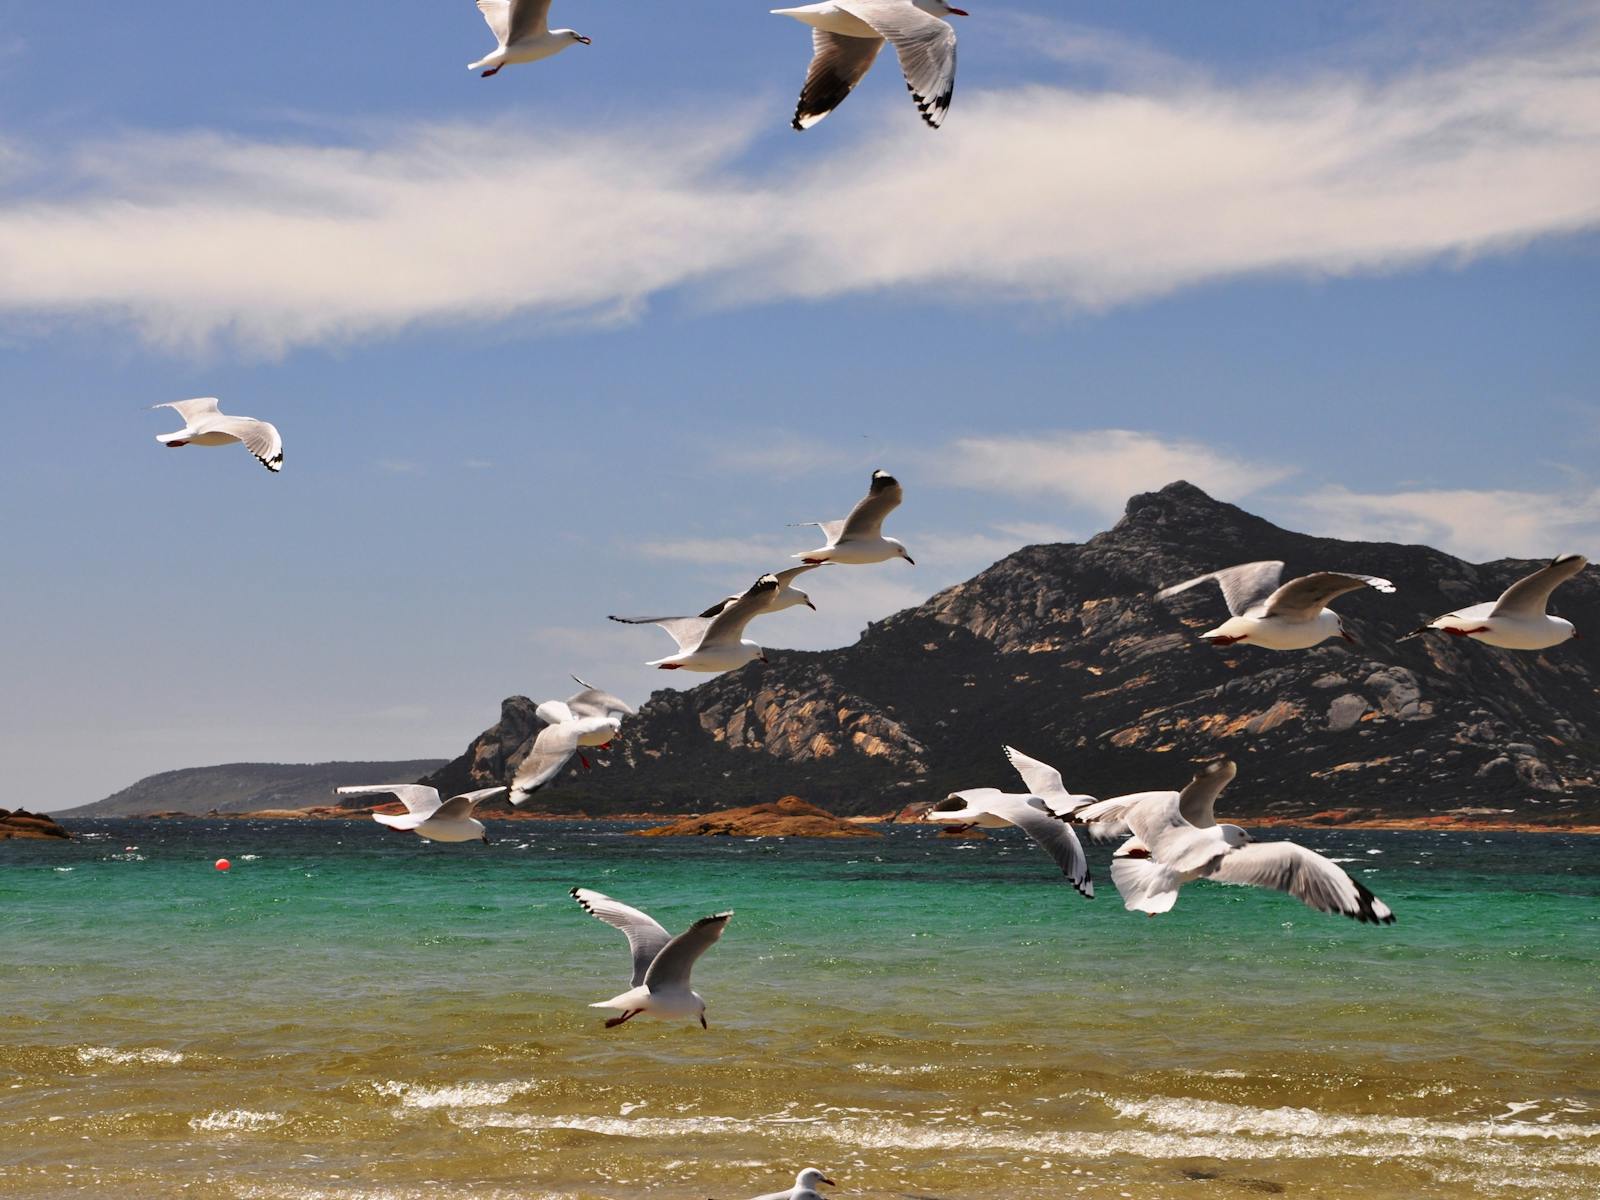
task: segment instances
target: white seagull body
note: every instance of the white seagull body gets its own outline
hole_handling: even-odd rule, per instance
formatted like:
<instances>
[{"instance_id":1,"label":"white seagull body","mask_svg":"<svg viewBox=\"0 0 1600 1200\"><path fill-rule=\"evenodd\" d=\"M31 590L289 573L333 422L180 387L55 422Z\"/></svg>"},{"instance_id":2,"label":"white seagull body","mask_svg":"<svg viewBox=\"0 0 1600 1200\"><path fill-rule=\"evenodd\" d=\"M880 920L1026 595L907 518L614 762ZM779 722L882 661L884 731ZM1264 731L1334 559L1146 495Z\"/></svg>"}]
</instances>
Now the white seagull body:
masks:
<instances>
[{"instance_id":1,"label":"white seagull body","mask_svg":"<svg viewBox=\"0 0 1600 1200\"><path fill-rule=\"evenodd\" d=\"M170 434L157 435L156 441L173 448L189 445L215 446L242 442L254 457L273 473L281 470L283 462L282 440L276 427L270 423L249 417L231 416L220 413L217 398L205 397L153 405L153 409L165 407L175 409L186 423L184 429Z\"/></svg>"},{"instance_id":2,"label":"white seagull body","mask_svg":"<svg viewBox=\"0 0 1600 1200\"><path fill-rule=\"evenodd\" d=\"M1284 565L1282 561L1263 561L1244 564L1201 575L1157 592L1157 599L1165 599L1211 580L1219 584L1231 617L1218 626L1198 636L1214 645L1225 646L1244 641L1274 650L1304 650L1336 635L1354 643L1339 615L1325 606L1335 597L1366 586L1387 594L1395 591L1391 581L1371 576L1334 572L1316 572L1279 585Z\"/></svg>"},{"instance_id":3,"label":"white seagull body","mask_svg":"<svg viewBox=\"0 0 1600 1200\"><path fill-rule=\"evenodd\" d=\"M780 588L778 577L768 573L737 599L719 602L710 616L638 618L610 616L611 620L626 624L655 624L664 629L678 645L679 653L646 664L666 670L682 669L705 672L719 672L738 668L755 659L767 662L763 647L742 637L745 628L754 617L770 611L770 605Z\"/></svg>"},{"instance_id":4,"label":"white seagull body","mask_svg":"<svg viewBox=\"0 0 1600 1200\"><path fill-rule=\"evenodd\" d=\"M884 518L902 503L903 491L900 484L886 472L877 469L872 475L868 493L843 520L799 523L820 527L826 539L826 546L794 555L810 566L830 562L855 565L876 563L900 557L915 565L903 544L896 539L883 536L881 531Z\"/></svg>"},{"instance_id":5,"label":"white seagull body","mask_svg":"<svg viewBox=\"0 0 1600 1200\"><path fill-rule=\"evenodd\" d=\"M472 815L479 802L505 791L505 787L496 787L460 794L442 802L437 790L429 786L413 784L367 785L338 787L338 795L377 794L386 793L394 795L409 810L403 815L372 813L374 821L392 828L411 831L426 839L443 842L489 841L484 825Z\"/></svg>"},{"instance_id":6,"label":"white seagull body","mask_svg":"<svg viewBox=\"0 0 1600 1200\"><path fill-rule=\"evenodd\" d=\"M733 912L725 911L699 919L683 933L673 938L659 923L641 911L587 888L574 887L570 893L585 911L626 935L632 956L632 986L628 991L589 1007L619 1009L623 1015L604 1022L609 1029L642 1014L664 1018L696 1018L706 1027L704 1000L690 988L690 974L695 961L719 939Z\"/></svg>"},{"instance_id":7,"label":"white seagull body","mask_svg":"<svg viewBox=\"0 0 1600 1200\"><path fill-rule=\"evenodd\" d=\"M1049 853L1076 890L1086 898L1093 899L1093 883L1088 863L1076 834L1061 817L1053 815L1043 799L1034 795L1005 794L994 788L977 788L952 793L925 814L928 820L961 828L977 827L990 829L1014 826L1021 829Z\"/></svg>"},{"instance_id":8,"label":"white seagull body","mask_svg":"<svg viewBox=\"0 0 1600 1200\"><path fill-rule=\"evenodd\" d=\"M591 39L570 29L550 30L547 23L552 0L477 0L477 6L497 41L496 49L478 61L468 64L470 71L483 68L482 77L493 76L504 66L528 63L550 57L575 44L591 45Z\"/></svg>"},{"instance_id":9,"label":"white seagull body","mask_svg":"<svg viewBox=\"0 0 1600 1200\"><path fill-rule=\"evenodd\" d=\"M1367 888L1326 857L1292 842L1255 843L1244 829L1230 823L1199 827L1184 818L1180 792L1146 792L1104 801L1080 810L1076 819L1088 822L1125 820L1139 844L1121 849L1112 864L1112 877L1128 909L1153 915L1172 909L1181 886L1196 879L1272 888L1286 893L1321 911L1343 915L1364 923L1394 923L1393 912Z\"/></svg>"},{"instance_id":10,"label":"white seagull body","mask_svg":"<svg viewBox=\"0 0 1600 1200\"><path fill-rule=\"evenodd\" d=\"M754 1200L824 1200L823 1194L817 1190L820 1185L837 1186L833 1181L816 1168L806 1168L798 1173L793 1187L780 1192L768 1193L754 1198Z\"/></svg>"},{"instance_id":11,"label":"white seagull body","mask_svg":"<svg viewBox=\"0 0 1600 1200\"><path fill-rule=\"evenodd\" d=\"M576 755L586 770L590 766L582 751L583 747L607 748L620 729L622 717L636 715L637 710L617 697L595 688L574 676L583 689L565 701L553 700L540 703L535 714L546 723L517 769L511 783L511 804L520 806L535 791L555 778Z\"/></svg>"},{"instance_id":12,"label":"white seagull body","mask_svg":"<svg viewBox=\"0 0 1600 1200\"><path fill-rule=\"evenodd\" d=\"M813 28L813 56L792 122L793 129L805 130L830 114L849 94L873 64L886 41L894 45L907 84L921 116L930 127L938 128L946 117L953 92L956 63L956 33L942 17L968 14L940 0L826 0L806 6L771 10L774 15L787 15Z\"/></svg>"},{"instance_id":13,"label":"white seagull body","mask_svg":"<svg viewBox=\"0 0 1600 1200\"><path fill-rule=\"evenodd\" d=\"M1554 589L1583 570L1588 561L1583 555L1569 554L1556 557L1550 563L1513 584L1496 601L1479 604L1443 615L1406 637L1413 637L1432 629L1457 637L1467 637L1501 648L1524 650L1541 650L1580 636L1570 621L1548 615L1547 606Z\"/></svg>"}]
</instances>

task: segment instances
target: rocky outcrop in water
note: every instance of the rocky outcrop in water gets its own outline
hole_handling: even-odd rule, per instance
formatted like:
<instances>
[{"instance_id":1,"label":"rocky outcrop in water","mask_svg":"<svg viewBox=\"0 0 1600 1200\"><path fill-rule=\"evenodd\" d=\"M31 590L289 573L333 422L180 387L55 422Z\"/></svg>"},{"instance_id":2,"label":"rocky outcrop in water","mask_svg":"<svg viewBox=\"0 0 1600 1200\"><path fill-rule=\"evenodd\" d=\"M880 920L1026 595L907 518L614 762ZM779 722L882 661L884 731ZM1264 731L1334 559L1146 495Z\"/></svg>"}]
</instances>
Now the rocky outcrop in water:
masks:
<instances>
[{"instance_id":1,"label":"rocky outcrop in water","mask_svg":"<svg viewBox=\"0 0 1600 1200\"><path fill-rule=\"evenodd\" d=\"M696 836L764 837L807 837L840 838L881 836L877 830L846 820L793 796L786 796L775 802L737 808L709 814L684 817L668 825L637 831L635 836L648 837Z\"/></svg>"},{"instance_id":2,"label":"rocky outcrop in water","mask_svg":"<svg viewBox=\"0 0 1600 1200\"><path fill-rule=\"evenodd\" d=\"M51 816L31 813L23 809L13 810L0 809L0 840L17 839L71 839L71 834L57 823Z\"/></svg>"},{"instance_id":3,"label":"rocky outcrop in water","mask_svg":"<svg viewBox=\"0 0 1600 1200\"><path fill-rule=\"evenodd\" d=\"M1600 816L1600 570L1591 568L1556 592L1553 608L1592 636L1540 653L1519 653L1434 635L1397 642L1426 618L1497 594L1537 562L1472 564L1427 547L1318 538L1285 530L1182 482L1131 499L1117 527L1080 545L1037 545L1017 551L971 579L869 627L855 645L826 652L780 652L686 691L658 691L624 729L605 769L569 777L539 797L545 807L611 811L693 811L767 794L799 791L838 814L890 812L961 787L1017 784L999 749L1005 742L1059 765L1073 789L1102 795L1183 783L1193 760L1227 753L1241 764L1226 806L1232 814L1291 816L1332 809L1411 818L1464 809L1499 811L1517 820L1571 825ZM1315 569L1344 569L1391 578L1398 594L1351 593L1336 602L1360 644L1332 641L1303 653L1209 647L1194 636L1226 615L1216 588L1197 588L1165 604L1151 597L1157 587L1221 566L1268 557L1287 561L1287 577ZM456 791L499 783L524 731L518 697L497 726L439 775Z\"/></svg>"}]
</instances>

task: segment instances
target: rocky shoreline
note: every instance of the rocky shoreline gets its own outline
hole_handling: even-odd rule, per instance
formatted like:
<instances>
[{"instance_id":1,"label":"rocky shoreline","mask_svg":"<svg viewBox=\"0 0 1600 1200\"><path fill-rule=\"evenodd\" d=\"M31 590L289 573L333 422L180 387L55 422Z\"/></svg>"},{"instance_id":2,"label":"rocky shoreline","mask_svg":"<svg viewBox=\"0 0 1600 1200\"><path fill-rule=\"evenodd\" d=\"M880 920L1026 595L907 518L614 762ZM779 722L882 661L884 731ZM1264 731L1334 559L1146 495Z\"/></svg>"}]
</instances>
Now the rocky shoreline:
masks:
<instances>
[{"instance_id":1,"label":"rocky shoreline","mask_svg":"<svg viewBox=\"0 0 1600 1200\"><path fill-rule=\"evenodd\" d=\"M23 809L13 810L0 809L0 840L17 839L53 839L70 840L72 835L48 815L31 813Z\"/></svg>"}]
</instances>

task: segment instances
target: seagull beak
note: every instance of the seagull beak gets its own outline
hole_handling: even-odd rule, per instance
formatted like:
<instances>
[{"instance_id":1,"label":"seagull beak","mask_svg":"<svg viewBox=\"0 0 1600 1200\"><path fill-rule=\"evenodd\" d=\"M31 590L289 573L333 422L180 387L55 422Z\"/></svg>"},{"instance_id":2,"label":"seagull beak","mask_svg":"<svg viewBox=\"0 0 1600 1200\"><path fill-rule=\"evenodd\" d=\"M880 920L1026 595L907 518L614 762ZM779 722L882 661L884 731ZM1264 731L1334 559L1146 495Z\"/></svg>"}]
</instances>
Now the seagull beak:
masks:
<instances>
[{"instance_id":1,"label":"seagull beak","mask_svg":"<svg viewBox=\"0 0 1600 1200\"><path fill-rule=\"evenodd\" d=\"M971 15L965 10L948 6L947 10L949 14L965 17Z\"/></svg>"},{"instance_id":2,"label":"seagull beak","mask_svg":"<svg viewBox=\"0 0 1600 1200\"><path fill-rule=\"evenodd\" d=\"M908 554L903 556L907 562L911 565L915 565L914 559Z\"/></svg>"},{"instance_id":3,"label":"seagull beak","mask_svg":"<svg viewBox=\"0 0 1600 1200\"><path fill-rule=\"evenodd\" d=\"M699 1017L699 1019L703 1029L709 1029L704 1013L702 1012Z\"/></svg>"},{"instance_id":4,"label":"seagull beak","mask_svg":"<svg viewBox=\"0 0 1600 1200\"><path fill-rule=\"evenodd\" d=\"M819 1181L830 1186L838 1186L833 1180L824 1177Z\"/></svg>"},{"instance_id":5,"label":"seagull beak","mask_svg":"<svg viewBox=\"0 0 1600 1200\"><path fill-rule=\"evenodd\" d=\"M586 45L591 45L592 41L589 37L580 35L575 39L579 42Z\"/></svg>"},{"instance_id":6,"label":"seagull beak","mask_svg":"<svg viewBox=\"0 0 1600 1200\"><path fill-rule=\"evenodd\" d=\"M813 604L808 598L805 602L808 608L809 608L813 611L817 611L814 602ZM1574 636L1578 636L1575 633Z\"/></svg>"}]
</instances>

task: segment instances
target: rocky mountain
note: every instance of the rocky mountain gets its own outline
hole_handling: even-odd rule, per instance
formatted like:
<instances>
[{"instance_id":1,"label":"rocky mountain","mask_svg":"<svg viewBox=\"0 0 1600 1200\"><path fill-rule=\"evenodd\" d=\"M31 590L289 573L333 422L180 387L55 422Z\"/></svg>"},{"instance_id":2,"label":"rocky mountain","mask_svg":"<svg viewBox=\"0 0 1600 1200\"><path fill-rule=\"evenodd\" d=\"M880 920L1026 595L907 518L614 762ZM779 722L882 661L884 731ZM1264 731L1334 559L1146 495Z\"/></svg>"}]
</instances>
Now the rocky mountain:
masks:
<instances>
[{"instance_id":1,"label":"rocky mountain","mask_svg":"<svg viewBox=\"0 0 1600 1200\"><path fill-rule=\"evenodd\" d=\"M538 799L554 811L697 811L793 793L840 813L884 812L964 786L1019 786L999 748L1004 742L1058 765L1072 789L1101 795L1182 784L1193 760L1226 753L1241 764L1226 810L1242 816L1294 816L1335 808L1400 818L1473 808L1554 825L1591 820L1600 812L1600 569L1592 568L1558 590L1552 608L1592 635L1537 654L1506 651L1434 634L1399 643L1397 638L1444 611L1492 597L1540 563L1508 560L1475 565L1423 546L1343 541L1290 532L1181 482L1131 499L1121 522L1083 544L1028 546L919 606L872 623L853 646L825 652L780 652L686 691L658 691L627 725L604 766L568 775ZM1398 594L1362 590L1336 600L1359 644L1335 640L1301 653L1210 646L1194 636L1227 615L1215 587L1196 588L1166 603L1152 599L1156 587L1241 561L1285 559L1286 578L1315 569L1342 569L1391 578ZM536 731L532 701L507 699L499 723L432 779L453 792L503 782Z\"/></svg>"},{"instance_id":2,"label":"rocky mountain","mask_svg":"<svg viewBox=\"0 0 1600 1200\"><path fill-rule=\"evenodd\" d=\"M332 804L337 786L408 781L442 766L442 760L428 759L395 762L332 762L309 764L238 763L176 770L148 776L98 802L54 814L69 817L105 817L145 815L156 812L180 812L198 816L214 811L226 813Z\"/></svg>"}]
</instances>

